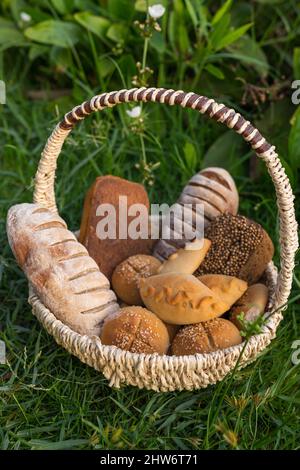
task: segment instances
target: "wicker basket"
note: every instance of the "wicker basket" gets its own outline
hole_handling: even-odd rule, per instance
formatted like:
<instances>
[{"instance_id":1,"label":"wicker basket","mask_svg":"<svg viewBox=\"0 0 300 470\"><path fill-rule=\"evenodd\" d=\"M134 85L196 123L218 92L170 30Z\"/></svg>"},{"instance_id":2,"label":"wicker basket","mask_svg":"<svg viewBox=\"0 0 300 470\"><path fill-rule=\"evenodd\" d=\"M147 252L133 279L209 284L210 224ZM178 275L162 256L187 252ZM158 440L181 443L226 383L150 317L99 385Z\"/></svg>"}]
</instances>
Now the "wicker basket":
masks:
<instances>
[{"instance_id":1,"label":"wicker basket","mask_svg":"<svg viewBox=\"0 0 300 470\"><path fill-rule=\"evenodd\" d=\"M258 157L264 160L275 187L280 221L281 267L278 277L273 262L269 264L265 274L271 293L268 310L275 312L268 320L261 334L252 337L245 347L240 366L244 366L255 359L258 354L265 349L275 335L291 289L295 252L298 246L297 229L293 204L293 196L289 181L274 149L255 128L239 114L222 104L218 104L212 99L192 93L155 88L133 89L116 91L99 95L72 109L56 127L48 140L41 157L35 181L34 202L42 205L55 212L57 211L54 189L56 163L64 141L76 123L92 113L120 103L149 101L195 109L241 134L255 151ZM189 390L202 388L221 380L234 368L244 345L240 345L212 353L181 357L137 354L124 351L112 346L104 346L98 338L83 336L73 331L57 319L54 312L49 311L30 289L29 301L32 306L34 314L55 340L69 352L78 357L81 361L102 372L109 381L109 386L120 387L123 383L139 387L158 391Z\"/></svg>"}]
</instances>

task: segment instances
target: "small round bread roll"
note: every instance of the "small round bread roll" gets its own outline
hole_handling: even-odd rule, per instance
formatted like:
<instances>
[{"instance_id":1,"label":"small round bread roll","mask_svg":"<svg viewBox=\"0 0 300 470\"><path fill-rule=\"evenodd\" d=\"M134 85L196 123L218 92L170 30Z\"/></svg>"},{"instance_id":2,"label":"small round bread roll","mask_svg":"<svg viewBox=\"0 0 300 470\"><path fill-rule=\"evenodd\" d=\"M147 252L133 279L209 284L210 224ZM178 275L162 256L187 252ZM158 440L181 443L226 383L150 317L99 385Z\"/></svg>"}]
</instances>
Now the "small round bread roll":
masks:
<instances>
[{"instance_id":1,"label":"small round bread roll","mask_svg":"<svg viewBox=\"0 0 300 470\"><path fill-rule=\"evenodd\" d=\"M167 352L170 343L168 331L165 325L156 315L144 308L136 306L130 306L119 310L118 312L106 318L104 322L100 337L103 344L108 345L113 345L125 350L135 353L143 353L148 354L157 353L161 356Z\"/></svg>"},{"instance_id":2,"label":"small round bread roll","mask_svg":"<svg viewBox=\"0 0 300 470\"><path fill-rule=\"evenodd\" d=\"M172 342L171 349L172 354L177 356L186 355L192 355L198 353L208 353L240 344L243 341L239 331L235 325L226 319L218 318L209 321L190 325L183 327L177 334Z\"/></svg>"},{"instance_id":3,"label":"small round bread roll","mask_svg":"<svg viewBox=\"0 0 300 470\"><path fill-rule=\"evenodd\" d=\"M140 254L138 255L134 255L128 258L117 266L114 271L112 277L112 285L113 289L119 298L128 305L142 305L143 303L139 291L139 283L140 279L149 277L155 274L161 265L160 261L152 256L148 255Z\"/></svg>"}]
</instances>

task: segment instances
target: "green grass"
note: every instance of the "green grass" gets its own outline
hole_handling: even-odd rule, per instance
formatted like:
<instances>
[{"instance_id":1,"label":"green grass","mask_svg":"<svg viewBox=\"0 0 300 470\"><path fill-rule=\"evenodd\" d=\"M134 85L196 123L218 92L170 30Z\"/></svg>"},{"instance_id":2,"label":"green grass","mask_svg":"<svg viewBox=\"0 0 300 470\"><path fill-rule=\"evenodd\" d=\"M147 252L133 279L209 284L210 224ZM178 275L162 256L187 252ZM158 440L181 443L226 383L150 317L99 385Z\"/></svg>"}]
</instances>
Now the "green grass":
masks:
<instances>
[{"instance_id":1,"label":"green grass","mask_svg":"<svg viewBox=\"0 0 300 470\"><path fill-rule=\"evenodd\" d=\"M143 43L131 29L121 54L116 57L112 44L103 43L94 35L84 35L76 48L68 49L68 69L58 71L61 49L46 44L43 56L33 59L28 56L31 44L3 53L0 46L0 79L5 78L8 92L7 104L0 109L0 337L6 343L8 364L0 366L0 449L298 449L300 440L300 367L292 364L292 342L300 339L300 306L299 302L300 268L296 266L294 288L276 338L254 363L215 386L192 392L155 393L128 387L117 390L109 388L106 379L59 347L34 318L27 303L28 290L25 277L16 264L7 242L5 224L7 210L13 204L32 200L33 179L44 143L58 119L74 105L100 91L130 87L131 65L128 70L121 62L125 55L135 70L135 61L142 56ZM299 216L299 156L300 114L290 100L290 87L284 88L283 83L300 77L298 41L300 19L293 0L266 5L262 2L233 2L231 24L235 27L252 22L251 28L247 33L260 49L260 61L249 62L249 47L242 51L237 61L231 48L215 52L210 47L215 2L204 2L209 9L197 9L201 13L200 32L196 38L192 18L186 14L180 28L183 39L187 33L191 41L188 45L171 34L168 17L163 20L163 33L166 49L160 53L150 44L148 59L155 72L150 84L189 90L209 95L234 107L256 124L278 149L294 188ZM275 263L279 262L278 220L275 195L269 175L262 164L234 133L192 111L147 104L143 107L145 145L148 163L161 163L150 176L155 185L146 184L151 202L173 202L191 175L206 165L219 165L228 168L235 178L240 194L240 212L260 222L272 237L276 248ZM125 114L126 105L93 117L80 125L70 136L59 159L56 184L57 204L72 231L79 227L84 194L97 175L110 173L141 182L146 175L135 165L142 162L140 136L132 131L132 120ZM27 99L27 90L68 88L70 93L67 97L32 102ZM107 75L98 77L94 73L97 54L107 54L118 66ZM255 105L252 93L254 84L264 88L266 99ZM224 75L223 79L211 76L204 68L205 63L214 63ZM17 12L1 5L1 15L13 20ZM94 14L106 15L106 9L91 1ZM273 84L282 87L279 96L273 94ZM45 9L46 13L56 18L59 13ZM23 4L32 6L38 3L32 0ZM133 18L122 20L132 25ZM194 6L202 2L190 1Z\"/></svg>"}]
</instances>

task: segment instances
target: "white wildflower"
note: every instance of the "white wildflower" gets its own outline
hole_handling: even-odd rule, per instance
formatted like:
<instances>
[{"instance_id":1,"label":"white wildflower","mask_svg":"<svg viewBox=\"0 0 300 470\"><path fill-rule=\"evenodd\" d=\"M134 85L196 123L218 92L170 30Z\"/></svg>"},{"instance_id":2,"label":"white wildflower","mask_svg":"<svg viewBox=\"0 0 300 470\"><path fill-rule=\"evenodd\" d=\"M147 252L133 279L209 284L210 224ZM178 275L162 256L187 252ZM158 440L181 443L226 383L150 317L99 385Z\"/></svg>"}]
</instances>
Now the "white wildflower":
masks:
<instances>
[{"instance_id":1,"label":"white wildflower","mask_svg":"<svg viewBox=\"0 0 300 470\"><path fill-rule=\"evenodd\" d=\"M134 107L130 110L126 110L127 115L131 117L132 118L136 118L140 117L141 113L142 110L140 106L135 106L137 107Z\"/></svg>"},{"instance_id":2,"label":"white wildflower","mask_svg":"<svg viewBox=\"0 0 300 470\"><path fill-rule=\"evenodd\" d=\"M165 12L165 7L161 4L156 4L148 7L148 12L151 17L155 20L156 20L163 16Z\"/></svg>"},{"instance_id":3,"label":"white wildflower","mask_svg":"<svg viewBox=\"0 0 300 470\"><path fill-rule=\"evenodd\" d=\"M24 12L21 12L20 15L21 20L24 22L30 22L32 18L31 17L28 13Z\"/></svg>"}]
</instances>

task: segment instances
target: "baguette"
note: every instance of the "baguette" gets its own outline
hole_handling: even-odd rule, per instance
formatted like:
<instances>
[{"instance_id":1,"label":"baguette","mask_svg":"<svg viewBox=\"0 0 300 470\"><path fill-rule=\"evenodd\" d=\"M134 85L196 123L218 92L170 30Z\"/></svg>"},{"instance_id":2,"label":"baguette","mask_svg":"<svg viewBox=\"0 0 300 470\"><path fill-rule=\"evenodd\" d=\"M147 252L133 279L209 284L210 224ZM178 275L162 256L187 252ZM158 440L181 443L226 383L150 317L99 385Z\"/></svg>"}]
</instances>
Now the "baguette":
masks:
<instances>
[{"instance_id":1,"label":"baguette","mask_svg":"<svg viewBox=\"0 0 300 470\"><path fill-rule=\"evenodd\" d=\"M110 288L109 281L99 269L96 263L89 255L85 247L79 243L73 233L68 230L66 224L62 218L37 204L29 204L25 203L14 206L9 210L7 220L7 230L9 243L18 263L25 273L35 292L46 307L61 321L80 334L99 336L102 322L108 314L115 312L119 309L114 292Z\"/></svg>"}]
</instances>

